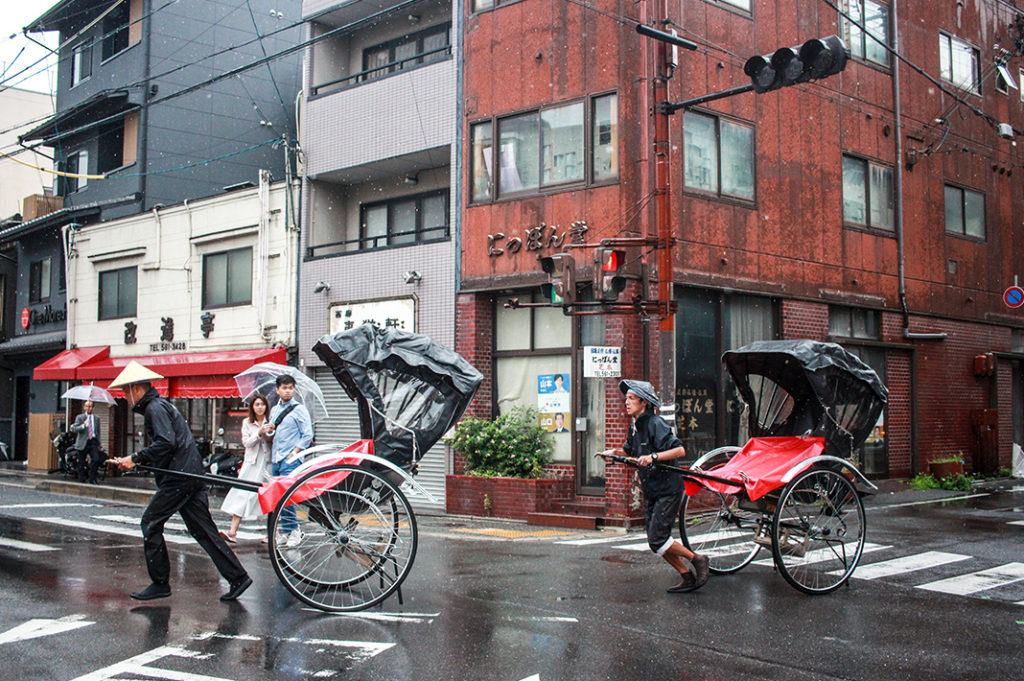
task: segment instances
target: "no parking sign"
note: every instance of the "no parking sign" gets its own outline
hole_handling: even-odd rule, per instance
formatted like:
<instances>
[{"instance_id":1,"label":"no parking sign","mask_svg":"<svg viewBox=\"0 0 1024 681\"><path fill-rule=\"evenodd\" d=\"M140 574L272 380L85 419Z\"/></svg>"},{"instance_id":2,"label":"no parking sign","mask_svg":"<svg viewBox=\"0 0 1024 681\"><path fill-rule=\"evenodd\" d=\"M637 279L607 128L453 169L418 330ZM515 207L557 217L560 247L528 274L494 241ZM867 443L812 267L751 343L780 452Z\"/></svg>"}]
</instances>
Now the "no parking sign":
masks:
<instances>
[{"instance_id":1,"label":"no parking sign","mask_svg":"<svg viewBox=\"0 0 1024 681\"><path fill-rule=\"evenodd\" d=\"M1011 308L1018 308L1024 305L1024 288L1015 285L1007 288L1003 294L1003 298L1006 305Z\"/></svg>"}]
</instances>

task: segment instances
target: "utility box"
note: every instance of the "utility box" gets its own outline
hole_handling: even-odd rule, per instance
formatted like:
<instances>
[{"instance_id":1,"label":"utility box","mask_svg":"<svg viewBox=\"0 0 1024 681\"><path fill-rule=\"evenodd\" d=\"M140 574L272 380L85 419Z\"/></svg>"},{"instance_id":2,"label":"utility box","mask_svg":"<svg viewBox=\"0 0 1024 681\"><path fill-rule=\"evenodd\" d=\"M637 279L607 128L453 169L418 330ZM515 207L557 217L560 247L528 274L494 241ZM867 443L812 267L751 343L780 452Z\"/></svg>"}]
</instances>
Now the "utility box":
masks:
<instances>
[{"instance_id":1,"label":"utility box","mask_svg":"<svg viewBox=\"0 0 1024 681\"><path fill-rule=\"evenodd\" d=\"M58 465L56 449L53 444L53 439L61 432L65 417L61 414L29 414L29 427L27 468L49 472L57 469Z\"/></svg>"}]
</instances>

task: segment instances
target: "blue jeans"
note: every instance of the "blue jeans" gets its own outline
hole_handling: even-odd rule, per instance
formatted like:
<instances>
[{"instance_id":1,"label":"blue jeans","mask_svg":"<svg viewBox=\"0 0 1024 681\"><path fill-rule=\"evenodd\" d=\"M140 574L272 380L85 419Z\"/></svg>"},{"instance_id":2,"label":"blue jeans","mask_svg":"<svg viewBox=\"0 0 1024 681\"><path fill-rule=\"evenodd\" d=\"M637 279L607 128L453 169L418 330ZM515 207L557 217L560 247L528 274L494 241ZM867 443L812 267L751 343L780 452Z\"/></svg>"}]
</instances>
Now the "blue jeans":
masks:
<instances>
[{"instance_id":1,"label":"blue jeans","mask_svg":"<svg viewBox=\"0 0 1024 681\"><path fill-rule=\"evenodd\" d=\"M284 459L280 461L276 461L272 463L272 476L287 476L299 466L302 462L299 458L291 461ZM280 526L283 533L287 534L298 527L295 510L291 505L282 510L281 515Z\"/></svg>"}]
</instances>

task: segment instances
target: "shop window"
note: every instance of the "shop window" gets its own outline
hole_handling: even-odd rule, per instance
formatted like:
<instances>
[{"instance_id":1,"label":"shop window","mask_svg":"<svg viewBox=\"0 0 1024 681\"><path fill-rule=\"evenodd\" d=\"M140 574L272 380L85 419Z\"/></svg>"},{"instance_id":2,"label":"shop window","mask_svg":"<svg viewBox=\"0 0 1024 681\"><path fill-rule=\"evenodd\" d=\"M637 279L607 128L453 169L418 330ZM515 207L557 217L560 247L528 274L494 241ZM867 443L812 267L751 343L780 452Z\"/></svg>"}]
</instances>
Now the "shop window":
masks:
<instances>
[{"instance_id":1,"label":"shop window","mask_svg":"<svg viewBox=\"0 0 1024 681\"><path fill-rule=\"evenodd\" d=\"M985 239L986 235L985 222L985 197L982 193L946 184L944 189L945 205L945 233Z\"/></svg>"},{"instance_id":2,"label":"shop window","mask_svg":"<svg viewBox=\"0 0 1024 681\"><path fill-rule=\"evenodd\" d=\"M253 249L248 247L215 253L207 254L203 256L203 284L202 305L204 309L251 304L252 300L252 261Z\"/></svg>"},{"instance_id":3,"label":"shop window","mask_svg":"<svg viewBox=\"0 0 1024 681\"><path fill-rule=\"evenodd\" d=\"M417 195L401 197L382 202L361 205L360 240L360 249L371 249L407 245L445 239L449 236L448 192L448 190Z\"/></svg>"},{"instance_id":4,"label":"shop window","mask_svg":"<svg viewBox=\"0 0 1024 681\"><path fill-rule=\"evenodd\" d=\"M89 41L74 48L71 61L71 87L74 87L91 76L92 70L92 63L93 43Z\"/></svg>"},{"instance_id":5,"label":"shop window","mask_svg":"<svg viewBox=\"0 0 1024 681\"><path fill-rule=\"evenodd\" d=\"M611 94L504 117L491 121L481 121L471 126L471 202L484 202L497 198L555 190L563 186L575 187L582 184L612 181L618 177L617 95ZM497 161L493 158L495 133L500 151Z\"/></svg>"},{"instance_id":6,"label":"shop window","mask_svg":"<svg viewBox=\"0 0 1024 681\"><path fill-rule=\"evenodd\" d=\"M881 338L879 314L877 311L839 306L829 306L829 335L834 338L851 338L877 340Z\"/></svg>"},{"instance_id":7,"label":"shop window","mask_svg":"<svg viewBox=\"0 0 1024 681\"><path fill-rule=\"evenodd\" d=\"M965 42L946 34L939 34L940 74L942 79L951 83L956 87L980 95L981 74L980 69L980 54L979 50Z\"/></svg>"},{"instance_id":8,"label":"shop window","mask_svg":"<svg viewBox=\"0 0 1024 681\"><path fill-rule=\"evenodd\" d=\"M378 79L392 73L443 60L450 56L451 37L451 23L446 23L363 50L363 73L360 80L367 81Z\"/></svg>"},{"instance_id":9,"label":"shop window","mask_svg":"<svg viewBox=\"0 0 1024 681\"><path fill-rule=\"evenodd\" d=\"M103 36L101 50L101 59L104 61L125 49L129 43L129 2L124 1L119 4L104 17L102 24Z\"/></svg>"},{"instance_id":10,"label":"shop window","mask_svg":"<svg viewBox=\"0 0 1024 681\"><path fill-rule=\"evenodd\" d=\"M63 186L63 195L67 195L78 191L86 187L88 180L86 177L74 177L74 175L85 175L89 174L89 156L87 150L81 150L67 155L63 170L70 175L60 179Z\"/></svg>"},{"instance_id":11,"label":"shop window","mask_svg":"<svg viewBox=\"0 0 1024 681\"><path fill-rule=\"evenodd\" d=\"M845 39L853 57L885 66L890 64L889 51L884 47L890 45L889 28L889 10L888 6L869 0L844 0L844 11L854 22L849 21L844 17L840 17Z\"/></svg>"},{"instance_id":12,"label":"shop window","mask_svg":"<svg viewBox=\"0 0 1024 681\"><path fill-rule=\"evenodd\" d=\"M99 273L99 305L98 320L137 316L137 267L129 267Z\"/></svg>"},{"instance_id":13,"label":"shop window","mask_svg":"<svg viewBox=\"0 0 1024 681\"><path fill-rule=\"evenodd\" d=\"M29 303L32 304L49 301L51 293L51 279L52 259L48 257L41 260L30 263L29 292Z\"/></svg>"},{"instance_id":14,"label":"shop window","mask_svg":"<svg viewBox=\"0 0 1024 681\"><path fill-rule=\"evenodd\" d=\"M770 340L776 338L778 325L778 305L774 299L755 296L733 295L695 289L686 289L678 293L676 389L677 431L687 451L687 457L693 459L719 445L743 445L749 437L745 406L720 360L722 353L757 340Z\"/></svg>"},{"instance_id":15,"label":"shop window","mask_svg":"<svg viewBox=\"0 0 1024 681\"><path fill-rule=\"evenodd\" d=\"M1024 353L1024 329L1013 329L1011 332L1011 352L1018 353Z\"/></svg>"},{"instance_id":16,"label":"shop window","mask_svg":"<svg viewBox=\"0 0 1024 681\"><path fill-rule=\"evenodd\" d=\"M687 111L684 118L684 183L687 188L722 196L733 197L748 200L754 200L754 128L719 117Z\"/></svg>"},{"instance_id":17,"label":"shop window","mask_svg":"<svg viewBox=\"0 0 1024 681\"><path fill-rule=\"evenodd\" d=\"M856 157L843 156L843 214L844 222L860 226L890 230L894 230L894 203L893 172L891 168L870 162Z\"/></svg>"}]
</instances>

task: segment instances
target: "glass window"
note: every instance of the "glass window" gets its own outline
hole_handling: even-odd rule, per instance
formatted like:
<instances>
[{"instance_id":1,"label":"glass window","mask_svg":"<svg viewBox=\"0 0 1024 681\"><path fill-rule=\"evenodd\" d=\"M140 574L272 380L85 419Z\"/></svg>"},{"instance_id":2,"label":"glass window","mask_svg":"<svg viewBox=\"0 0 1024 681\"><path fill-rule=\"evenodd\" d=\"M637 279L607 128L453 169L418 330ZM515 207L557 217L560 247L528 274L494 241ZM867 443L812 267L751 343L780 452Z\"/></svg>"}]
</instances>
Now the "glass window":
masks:
<instances>
[{"instance_id":1,"label":"glass window","mask_svg":"<svg viewBox=\"0 0 1024 681\"><path fill-rule=\"evenodd\" d=\"M539 144L539 112L533 112L499 120L500 159L498 175L499 179L499 195L539 188L538 170Z\"/></svg>"},{"instance_id":2,"label":"glass window","mask_svg":"<svg viewBox=\"0 0 1024 681\"><path fill-rule=\"evenodd\" d=\"M403 36L401 38L368 48L363 51L363 74L361 80L366 81L375 79L388 74L445 59L449 53L451 24L447 23Z\"/></svg>"},{"instance_id":3,"label":"glass window","mask_svg":"<svg viewBox=\"0 0 1024 681\"><path fill-rule=\"evenodd\" d=\"M889 53L883 45L889 45L889 10L887 6L868 0L845 0L845 10L853 22L841 17L847 43L850 48L852 56L888 66L890 62ZM862 25L868 33L861 30Z\"/></svg>"},{"instance_id":4,"label":"glass window","mask_svg":"<svg viewBox=\"0 0 1024 681\"><path fill-rule=\"evenodd\" d=\"M475 202L488 200L492 192L493 163L492 138L492 124L488 122L474 124L471 129L471 143L472 147L471 168L471 178L472 186L471 201Z\"/></svg>"},{"instance_id":5,"label":"glass window","mask_svg":"<svg viewBox=\"0 0 1024 681\"><path fill-rule=\"evenodd\" d=\"M71 85L73 87L91 76L92 66L92 53L93 49L92 42L88 42L75 47L73 53L71 63L72 72Z\"/></svg>"},{"instance_id":6,"label":"glass window","mask_svg":"<svg viewBox=\"0 0 1024 681\"><path fill-rule=\"evenodd\" d=\"M106 60L126 48L129 41L129 2L123 1L106 15L102 23L104 36L102 41L101 54L101 59Z\"/></svg>"},{"instance_id":7,"label":"glass window","mask_svg":"<svg viewBox=\"0 0 1024 681\"><path fill-rule=\"evenodd\" d=\"M203 255L203 307L207 308L251 304L252 276L252 247L246 247L227 251Z\"/></svg>"},{"instance_id":8,"label":"glass window","mask_svg":"<svg viewBox=\"0 0 1024 681\"><path fill-rule=\"evenodd\" d=\"M838 306L829 306L829 334L834 337L841 338L852 338L877 340L881 338L879 316L878 311Z\"/></svg>"},{"instance_id":9,"label":"glass window","mask_svg":"<svg viewBox=\"0 0 1024 681\"><path fill-rule=\"evenodd\" d=\"M363 249L405 245L448 237L448 192L444 191L414 196L407 196L379 203L363 205L361 209L361 229L360 245Z\"/></svg>"},{"instance_id":10,"label":"glass window","mask_svg":"<svg viewBox=\"0 0 1024 681\"><path fill-rule=\"evenodd\" d=\"M361 245L362 248L375 248L387 245L387 216L388 210L386 205L379 205L366 208L363 212L363 239Z\"/></svg>"},{"instance_id":11,"label":"glass window","mask_svg":"<svg viewBox=\"0 0 1024 681\"><path fill-rule=\"evenodd\" d=\"M85 175L89 173L88 152L83 150L68 155L65 164L65 171L71 175ZM68 176L63 178L63 183L65 190L64 195L76 192L85 187L88 183L88 179L84 177L76 177Z\"/></svg>"},{"instance_id":12,"label":"glass window","mask_svg":"<svg viewBox=\"0 0 1024 681\"><path fill-rule=\"evenodd\" d=\"M945 207L945 232L974 237L982 239L986 238L985 219L985 202L984 195L978 192L953 186L946 185L944 189Z\"/></svg>"},{"instance_id":13,"label":"glass window","mask_svg":"<svg viewBox=\"0 0 1024 681\"><path fill-rule=\"evenodd\" d=\"M753 128L716 117L687 111L684 117L684 183L686 187L717 194L752 200L754 196Z\"/></svg>"},{"instance_id":14,"label":"glass window","mask_svg":"<svg viewBox=\"0 0 1024 681\"><path fill-rule=\"evenodd\" d=\"M980 95L980 54L977 49L962 41L945 34L940 34L940 71L942 79L952 83L956 87L975 93Z\"/></svg>"},{"instance_id":15,"label":"glass window","mask_svg":"<svg viewBox=\"0 0 1024 681\"><path fill-rule=\"evenodd\" d=\"M30 264L29 303L37 303L49 300L51 293L51 258L45 258Z\"/></svg>"},{"instance_id":16,"label":"glass window","mask_svg":"<svg viewBox=\"0 0 1024 681\"><path fill-rule=\"evenodd\" d=\"M394 201L390 206L391 220L389 245L401 245L416 242L416 230L417 204L416 200Z\"/></svg>"},{"instance_id":17,"label":"glass window","mask_svg":"<svg viewBox=\"0 0 1024 681\"><path fill-rule=\"evenodd\" d=\"M578 102L567 106L546 109L541 112L541 135L542 185L549 185L584 180L584 167L583 102Z\"/></svg>"},{"instance_id":18,"label":"glass window","mask_svg":"<svg viewBox=\"0 0 1024 681\"><path fill-rule=\"evenodd\" d=\"M108 271L99 273L99 304L98 319L102 320L123 317L135 317L137 309L137 267L131 267Z\"/></svg>"},{"instance_id":19,"label":"glass window","mask_svg":"<svg viewBox=\"0 0 1024 681\"><path fill-rule=\"evenodd\" d=\"M718 0L721 2L744 10L749 12L751 8L751 0Z\"/></svg>"},{"instance_id":20,"label":"glass window","mask_svg":"<svg viewBox=\"0 0 1024 681\"><path fill-rule=\"evenodd\" d=\"M888 230L894 229L894 194L892 169L857 158L843 156L843 217L845 222Z\"/></svg>"},{"instance_id":21,"label":"glass window","mask_svg":"<svg viewBox=\"0 0 1024 681\"><path fill-rule=\"evenodd\" d=\"M614 178L618 176L617 160L618 154L617 101L617 94L593 98L592 128L593 180L598 181Z\"/></svg>"}]
</instances>

